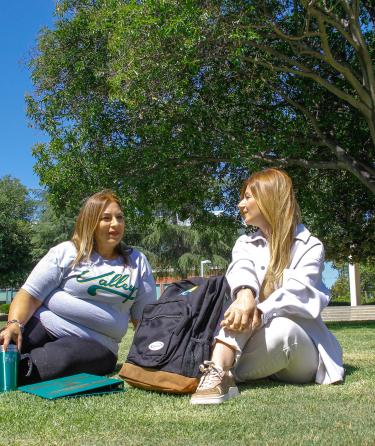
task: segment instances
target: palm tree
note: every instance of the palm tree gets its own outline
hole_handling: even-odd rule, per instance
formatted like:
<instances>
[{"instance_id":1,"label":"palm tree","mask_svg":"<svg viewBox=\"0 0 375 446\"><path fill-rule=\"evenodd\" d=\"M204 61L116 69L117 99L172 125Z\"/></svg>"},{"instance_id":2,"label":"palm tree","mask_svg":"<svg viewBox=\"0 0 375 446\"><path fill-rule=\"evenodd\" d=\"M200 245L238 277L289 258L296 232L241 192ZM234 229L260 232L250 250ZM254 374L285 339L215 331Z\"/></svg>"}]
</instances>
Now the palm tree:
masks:
<instances>
[{"instance_id":1,"label":"palm tree","mask_svg":"<svg viewBox=\"0 0 375 446\"><path fill-rule=\"evenodd\" d=\"M205 259L211 260L212 266L221 271L225 270L229 263L230 259L230 254L233 243L232 237L218 227L211 225L204 227L195 227L188 225L184 225L171 223L163 219L156 219L149 227L149 231L145 236L141 238L139 248L147 256L155 271L170 270L175 275L185 277L189 275L197 275L199 272L200 262Z\"/></svg>"}]
</instances>

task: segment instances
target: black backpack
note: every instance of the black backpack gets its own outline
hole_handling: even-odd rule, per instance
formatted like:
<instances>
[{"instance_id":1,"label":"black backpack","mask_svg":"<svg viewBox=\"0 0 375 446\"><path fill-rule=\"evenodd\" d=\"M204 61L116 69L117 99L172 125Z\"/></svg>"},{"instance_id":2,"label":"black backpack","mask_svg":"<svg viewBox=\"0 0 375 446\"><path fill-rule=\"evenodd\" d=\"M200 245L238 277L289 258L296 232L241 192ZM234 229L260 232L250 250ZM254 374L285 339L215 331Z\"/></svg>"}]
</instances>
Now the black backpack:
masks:
<instances>
[{"instance_id":1,"label":"black backpack","mask_svg":"<svg viewBox=\"0 0 375 446\"><path fill-rule=\"evenodd\" d=\"M119 374L124 379L131 385L145 389L176 393L194 393L200 378L199 365L210 358L215 331L220 320L225 299L229 297L229 287L224 276L217 276L208 278L192 278L173 283L166 288L158 302L145 306L142 317L135 332L133 341L127 358Z\"/></svg>"}]
</instances>

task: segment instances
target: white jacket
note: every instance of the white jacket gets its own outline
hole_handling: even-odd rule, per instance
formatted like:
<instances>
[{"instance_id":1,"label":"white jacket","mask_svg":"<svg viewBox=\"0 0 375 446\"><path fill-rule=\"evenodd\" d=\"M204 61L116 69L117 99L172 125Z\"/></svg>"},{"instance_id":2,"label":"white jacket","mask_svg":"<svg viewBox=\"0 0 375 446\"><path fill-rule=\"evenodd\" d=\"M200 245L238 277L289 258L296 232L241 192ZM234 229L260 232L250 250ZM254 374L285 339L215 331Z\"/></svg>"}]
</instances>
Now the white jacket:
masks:
<instances>
[{"instance_id":1,"label":"white jacket","mask_svg":"<svg viewBox=\"0 0 375 446\"><path fill-rule=\"evenodd\" d=\"M328 384L343 380L344 372L342 361L342 350L337 340L327 328L321 318L321 312L328 304L330 299L329 291L322 282L322 273L324 261L324 249L322 243L310 233L301 223L296 229L295 239L293 245L290 266L283 272L283 282L280 288L276 289L265 301L259 303L259 293L270 259L270 255L267 241L260 230L250 236L244 235L237 240L232 253L232 262L229 266L227 273L227 279L233 293L236 288L243 285L249 286L254 290L257 301L257 306L263 313L263 323L266 324L270 319L280 316L290 318L301 326L312 339L319 352L319 364L315 380L318 384Z\"/></svg>"}]
</instances>

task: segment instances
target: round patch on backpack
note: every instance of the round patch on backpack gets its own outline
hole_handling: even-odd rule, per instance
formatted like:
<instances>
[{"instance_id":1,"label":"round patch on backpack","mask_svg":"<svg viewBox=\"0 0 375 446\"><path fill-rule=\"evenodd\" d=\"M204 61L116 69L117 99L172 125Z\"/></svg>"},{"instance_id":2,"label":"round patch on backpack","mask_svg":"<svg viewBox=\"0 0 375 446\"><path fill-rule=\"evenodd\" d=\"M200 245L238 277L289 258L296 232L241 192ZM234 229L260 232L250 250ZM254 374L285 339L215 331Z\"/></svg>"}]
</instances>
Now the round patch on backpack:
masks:
<instances>
[{"instance_id":1,"label":"round patch on backpack","mask_svg":"<svg viewBox=\"0 0 375 446\"><path fill-rule=\"evenodd\" d=\"M156 351L162 349L164 347L164 343L160 341L157 341L152 343L147 347L151 350Z\"/></svg>"}]
</instances>

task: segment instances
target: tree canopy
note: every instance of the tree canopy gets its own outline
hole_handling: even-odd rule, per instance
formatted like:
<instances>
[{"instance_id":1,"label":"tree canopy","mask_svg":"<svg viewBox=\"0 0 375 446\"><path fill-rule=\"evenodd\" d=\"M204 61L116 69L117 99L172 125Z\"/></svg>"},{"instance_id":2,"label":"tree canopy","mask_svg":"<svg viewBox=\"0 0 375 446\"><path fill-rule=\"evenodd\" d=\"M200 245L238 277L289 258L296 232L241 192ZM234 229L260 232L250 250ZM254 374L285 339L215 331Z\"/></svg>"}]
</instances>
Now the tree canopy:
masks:
<instances>
[{"instance_id":1,"label":"tree canopy","mask_svg":"<svg viewBox=\"0 0 375 446\"><path fill-rule=\"evenodd\" d=\"M33 262L36 263L48 252L48 250L57 244L71 239L75 221L75 216L72 210L67 208L62 212L57 213L50 204L48 194L44 191L40 191L38 198L36 202L38 210L37 217L34 221L31 241L32 247L32 251L31 251Z\"/></svg>"},{"instance_id":2,"label":"tree canopy","mask_svg":"<svg viewBox=\"0 0 375 446\"><path fill-rule=\"evenodd\" d=\"M0 179L0 287L19 286L26 277L32 265L31 250L32 219L34 211L34 201L30 195L28 189L22 185L20 181L10 176L5 176Z\"/></svg>"},{"instance_id":3,"label":"tree canopy","mask_svg":"<svg viewBox=\"0 0 375 446\"><path fill-rule=\"evenodd\" d=\"M203 227L193 228L189 225L172 223L163 219L156 219L144 230L139 242L140 250L146 254L148 259L151 263L156 275L163 276L168 276L179 275L184 277L198 275L200 274L200 262L204 260L210 260L211 264L210 267L214 267L219 273L223 273L229 265L230 256L235 239L236 231L226 232L212 225ZM131 240L133 234L127 234L126 237Z\"/></svg>"},{"instance_id":4,"label":"tree canopy","mask_svg":"<svg viewBox=\"0 0 375 446\"><path fill-rule=\"evenodd\" d=\"M360 278L361 276L360 285L360 291L362 304L375 303L375 268L373 264L373 263L367 262L359 264ZM334 266L338 271L339 275L331 290L332 294L332 300L334 303L339 302L350 302L349 270L347 264L335 264Z\"/></svg>"},{"instance_id":5,"label":"tree canopy","mask_svg":"<svg viewBox=\"0 0 375 446\"><path fill-rule=\"evenodd\" d=\"M220 208L229 216L234 216L241 182L250 172L266 166L284 167L293 178L306 223L325 243L329 258L343 259L352 254L352 260L373 256L375 234L375 170L374 162L375 140L374 9L369 1L349 0L257 0L189 1L65 0L57 3L55 29L45 29L40 33L37 52L30 62L35 91L28 99L28 113L36 125L50 135L50 143L35 146L36 169L58 207L72 206L86 195L103 187L113 187L124 199L128 210L142 220L159 208L176 211L184 218L205 221L208 211Z\"/></svg>"},{"instance_id":6,"label":"tree canopy","mask_svg":"<svg viewBox=\"0 0 375 446\"><path fill-rule=\"evenodd\" d=\"M159 215L153 221L141 224L139 219L126 219L125 242L130 246L137 248L146 255L152 266L155 276L186 276L199 275L200 264L202 260L209 259L212 267L222 273L227 267L229 263L231 250L236 236L235 226L228 232L229 221L224 226L221 217L212 216L211 224L191 228L190 222L181 222L176 215ZM71 209L67 209L63 212L56 212L50 204L48 194L42 191L36 203L38 208L37 217L32 225L31 252L33 263L37 263L48 250L57 244L71 239L76 218L75 212ZM219 224L214 224L216 219Z\"/></svg>"}]
</instances>

